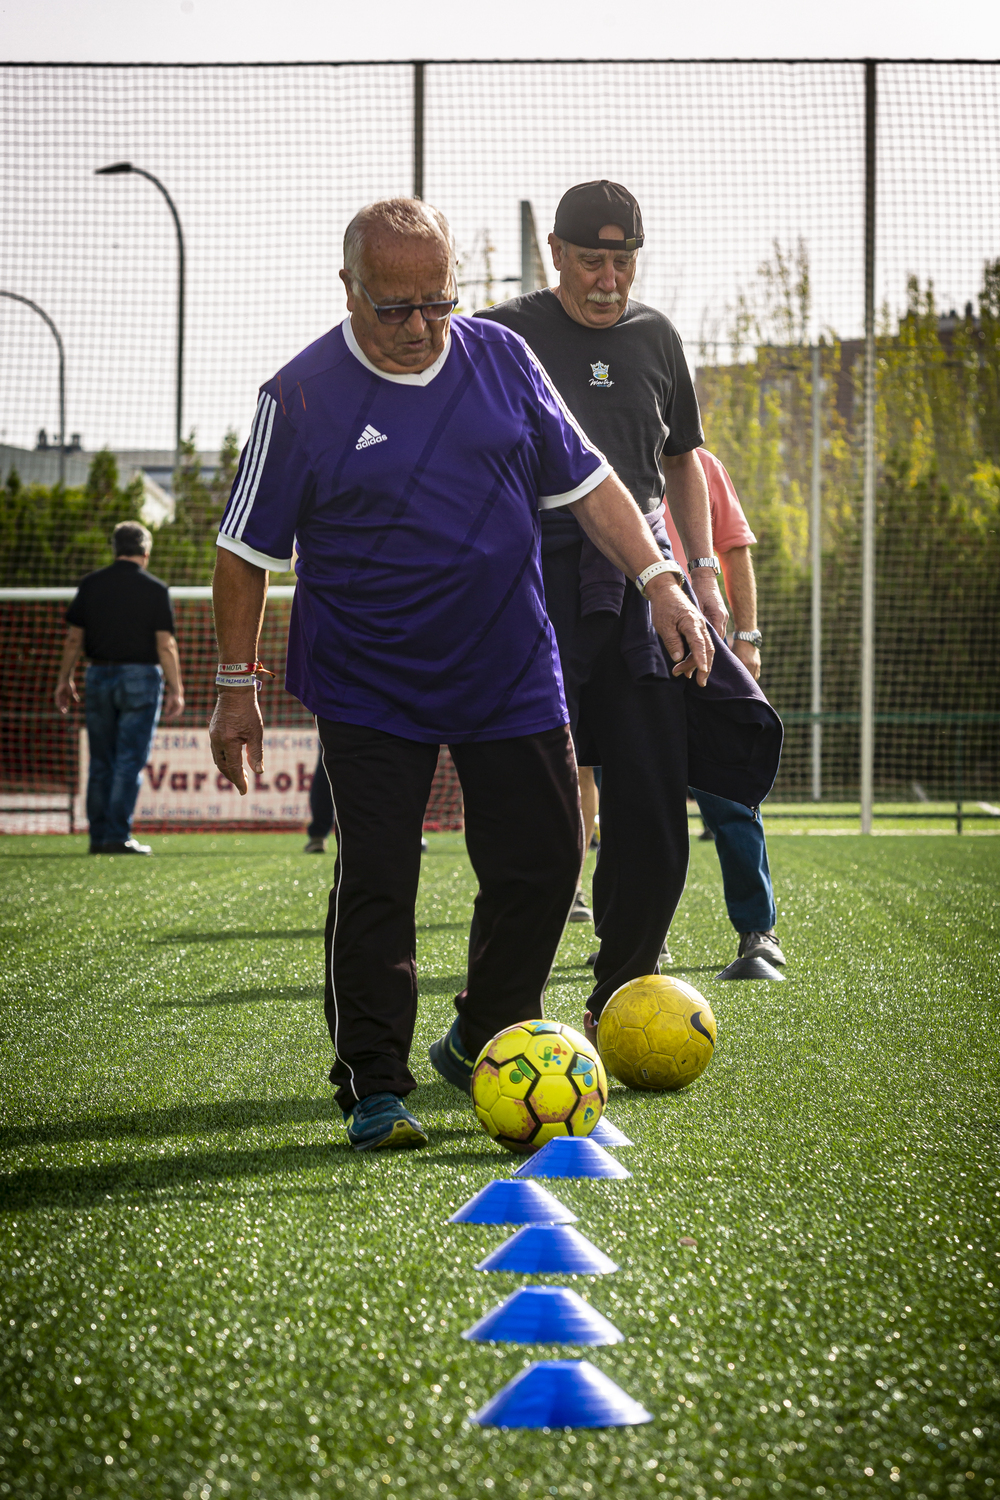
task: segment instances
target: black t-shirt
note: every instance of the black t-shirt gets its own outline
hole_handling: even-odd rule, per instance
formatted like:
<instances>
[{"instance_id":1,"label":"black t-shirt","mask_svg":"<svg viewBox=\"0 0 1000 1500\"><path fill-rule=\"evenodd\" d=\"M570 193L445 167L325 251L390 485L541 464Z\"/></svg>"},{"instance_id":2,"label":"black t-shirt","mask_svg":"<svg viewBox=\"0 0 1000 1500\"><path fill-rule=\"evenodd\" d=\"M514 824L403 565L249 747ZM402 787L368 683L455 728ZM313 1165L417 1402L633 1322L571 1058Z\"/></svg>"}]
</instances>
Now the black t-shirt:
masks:
<instances>
[{"instance_id":1,"label":"black t-shirt","mask_svg":"<svg viewBox=\"0 0 1000 1500\"><path fill-rule=\"evenodd\" d=\"M156 631L174 632L174 619L167 586L133 562L117 559L111 566L87 575L82 581L66 612L66 622L85 631L85 654L92 661L157 664Z\"/></svg>"},{"instance_id":2,"label":"black t-shirt","mask_svg":"<svg viewBox=\"0 0 1000 1500\"><path fill-rule=\"evenodd\" d=\"M475 316L495 320L522 336L543 364L574 417L607 458L644 513L654 511L663 499L664 485L658 457L683 454L701 446L704 441L697 399L678 333L668 318L653 308L630 300L621 318L607 329L593 329L578 323L567 314L553 290L533 292L479 312Z\"/></svg>"}]
</instances>

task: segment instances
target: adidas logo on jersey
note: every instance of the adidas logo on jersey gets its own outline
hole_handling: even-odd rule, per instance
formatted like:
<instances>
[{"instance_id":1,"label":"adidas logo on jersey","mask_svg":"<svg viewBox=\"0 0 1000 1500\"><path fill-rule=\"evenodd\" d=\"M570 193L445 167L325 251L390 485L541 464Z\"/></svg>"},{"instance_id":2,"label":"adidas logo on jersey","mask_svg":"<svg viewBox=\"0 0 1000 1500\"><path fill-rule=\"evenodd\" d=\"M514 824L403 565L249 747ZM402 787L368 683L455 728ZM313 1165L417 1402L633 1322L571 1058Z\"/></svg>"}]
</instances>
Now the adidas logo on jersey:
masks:
<instances>
[{"instance_id":1,"label":"adidas logo on jersey","mask_svg":"<svg viewBox=\"0 0 1000 1500\"><path fill-rule=\"evenodd\" d=\"M361 450L387 440L386 435L381 433L371 425L367 424L355 446L357 450Z\"/></svg>"}]
</instances>

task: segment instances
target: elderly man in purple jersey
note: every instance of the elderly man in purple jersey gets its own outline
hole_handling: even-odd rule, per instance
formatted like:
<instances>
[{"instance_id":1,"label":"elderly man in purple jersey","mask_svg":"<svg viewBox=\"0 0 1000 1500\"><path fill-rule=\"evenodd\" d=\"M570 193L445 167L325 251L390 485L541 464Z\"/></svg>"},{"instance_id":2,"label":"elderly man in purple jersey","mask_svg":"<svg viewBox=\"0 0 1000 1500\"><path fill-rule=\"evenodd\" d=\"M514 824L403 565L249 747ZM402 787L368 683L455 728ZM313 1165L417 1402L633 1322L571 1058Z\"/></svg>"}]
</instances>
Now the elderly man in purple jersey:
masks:
<instances>
[{"instance_id":1,"label":"elderly man in purple jersey","mask_svg":"<svg viewBox=\"0 0 1000 1500\"><path fill-rule=\"evenodd\" d=\"M574 893L583 853L576 770L555 640L545 610L539 556L539 511L566 507L614 564L639 582L676 672L707 681L714 650L703 619L678 586L678 564L664 560L631 497L568 412L537 359L519 336L495 324L456 317L453 238L441 213L416 200L388 200L363 209L347 228L344 253L349 316L266 382L220 529L214 592L220 664L211 734L216 765L245 794L244 751L253 771L262 770L262 728L255 667L269 569L287 570L295 550L298 581L289 635L286 684L316 716L334 802L337 857L326 928L326 1015L336 1056L330 1075L355 1149L423 1145L428 1137L402 1102L416 1085L407 1064L416 1013L415 924L420 828L440 744L448 743L464 789L468 851L480 884L471 924L467 985L456 998L456 1022L431 1052L437 1071L467 1089L474 1056L499 1029L542 1013L543 993Z\"/></svg>"}]
</instances>

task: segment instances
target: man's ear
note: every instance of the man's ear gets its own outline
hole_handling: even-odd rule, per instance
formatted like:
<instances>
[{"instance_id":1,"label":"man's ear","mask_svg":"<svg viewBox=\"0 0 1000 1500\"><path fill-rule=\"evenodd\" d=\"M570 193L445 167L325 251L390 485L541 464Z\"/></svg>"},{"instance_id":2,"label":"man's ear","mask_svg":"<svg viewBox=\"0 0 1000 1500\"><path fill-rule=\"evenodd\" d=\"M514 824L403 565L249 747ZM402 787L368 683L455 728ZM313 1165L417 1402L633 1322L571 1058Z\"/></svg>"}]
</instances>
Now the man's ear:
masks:
<instances>
[{"instance_id":1,"label":"man's ear","mask_svg":"<svg viewBox=\"0 0 1000 1500\"><path fill-rule=\"evenodd\" d=\"M353 312L356 300L351 273L344 269L339 270L339 276L345 286L347 295L347 306L349 312Z\"/></svg>"},{"instance_id":2,"label":"man's ear","mask_svg":"<svg viewBox=\"0 0 1000 1500\"><path fill-rule=\"evenodd\" d=\"M565 259L565 246L563 241L557 237L553 232L548 235L548 243L550 247L554 267L557 271L561 270Z\"/></svg>"}]
</instances>

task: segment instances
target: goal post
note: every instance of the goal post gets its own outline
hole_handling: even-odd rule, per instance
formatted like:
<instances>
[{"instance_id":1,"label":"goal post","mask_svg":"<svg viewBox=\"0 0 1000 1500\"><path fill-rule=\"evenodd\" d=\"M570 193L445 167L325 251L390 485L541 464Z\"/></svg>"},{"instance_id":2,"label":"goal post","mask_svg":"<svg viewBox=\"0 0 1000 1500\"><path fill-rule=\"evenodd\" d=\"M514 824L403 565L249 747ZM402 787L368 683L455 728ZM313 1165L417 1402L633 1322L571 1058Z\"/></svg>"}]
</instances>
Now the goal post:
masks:
<instances>
[{"instance_id":1,"label":"goal post","mask_svg":"<svg viewBox=\"0 0 1000 1500\"><path fill-rule=\"evenodd\" d=\"M212 762L207 728L215 702L216 647L209 585L171 588L186 700L180 720L158 725L136 805L135 826L148 833L174 831L298 831L310 821L309 789L318 764L319 743L314 718L284 686L285 652L294 586L277 585L269 590L259 649L261 658L276 675L260 691L265 726L263 775L251 775L248 796L241 799ZM53 695L66 628L65 609L76 590L51 587L34 589L0 589L0 658L5 664L0 691L0 833L70 833L86 831L87 738L85 728L85 672L77 671L81 705L63 717L54 706ZM442 746L423 825L427 831L460 830L464 827L461 789L451 756Z\"/></svg>"}]
</instances>

